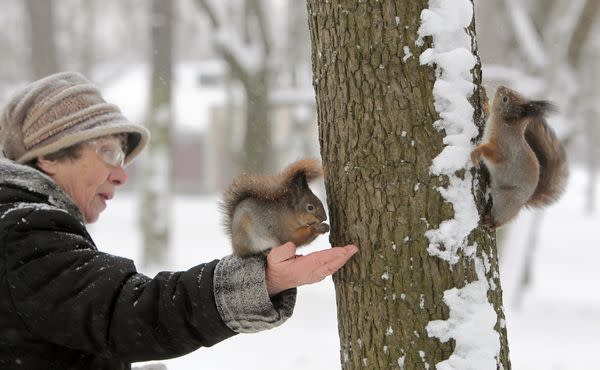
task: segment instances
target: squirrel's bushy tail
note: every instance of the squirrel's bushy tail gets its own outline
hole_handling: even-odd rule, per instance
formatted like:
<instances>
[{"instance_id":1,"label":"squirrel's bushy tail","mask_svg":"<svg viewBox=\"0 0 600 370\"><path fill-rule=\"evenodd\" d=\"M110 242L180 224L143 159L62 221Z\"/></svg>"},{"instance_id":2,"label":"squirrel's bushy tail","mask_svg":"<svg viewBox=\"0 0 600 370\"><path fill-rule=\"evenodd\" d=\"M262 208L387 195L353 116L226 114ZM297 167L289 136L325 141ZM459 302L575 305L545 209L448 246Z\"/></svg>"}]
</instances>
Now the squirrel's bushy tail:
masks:
<instances>
[{"instance_id":1,"label":"squirrel's bushy tail","mask_svg":"<svg viewBox=\"0 0 600 370\"><path fill-rule=\"evenodd\" d=\"M533 207L540 207L548 205L557 200L564 190L568 176L568 171L565 151L563 147L553 131L548 125L542 115L530 119L525 134L525 139L536 155L538 159L540 167L540 173L537 186L533 194L526 205Z\"/></svg>"}]
</instances>

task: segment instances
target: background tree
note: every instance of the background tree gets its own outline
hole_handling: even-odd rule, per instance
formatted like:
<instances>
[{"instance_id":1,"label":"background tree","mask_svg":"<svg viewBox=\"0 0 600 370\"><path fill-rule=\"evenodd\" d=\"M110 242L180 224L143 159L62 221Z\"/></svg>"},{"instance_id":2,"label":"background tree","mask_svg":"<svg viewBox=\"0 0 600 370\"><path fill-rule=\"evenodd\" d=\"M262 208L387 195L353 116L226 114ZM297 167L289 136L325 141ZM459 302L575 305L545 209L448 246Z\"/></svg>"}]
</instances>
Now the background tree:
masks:
<instances>
[{"instance_id":1,"label":"background tree","mask_svg":"<svg viewBox=\"0 0 600 370\"><path fill-rule=\"evenodd\" d=\"M422 9L427 7L427 1L330 1L308 0L309 26L311 33L313 69L321 147L332 230L330 236L333 246L353 242L361 246L360 255L335 276L342 368L414 369L429 368L449 358L453 351L465 351L447 337L445 343L429 336L432 321L449 318L450 312L444 298L447 293L477 283L491 286L484 295L482 304L467 315L477 315L480 308L492 304L493 326L499 340L496 367L510 369L506 333L503 325L502 296L497 273L498 265L494 235L478 227L469 237L469 245L477 245L477 252L459 251L453 265L429 254L430 242L424 235L453 215L453 208L442 197L437 188L448 185L448 178L431 174L432 160L442 151L444 136L431 125L439 119L434 106L433 90L437 72L433 68L420 65L418 57L426 47L415 47ZM479 95L474 91L472 102L476 107L474 117L480 128L483 124ZM472 72L477 89L481 82L480 68L478 64ZM483 211L484 200L479 189L473 189L477 196L478 207ZM468 28L472 39L475 34L474 21ZM464 170L456 174L456 178L468 179ZM483 272L482 259L488 264Z\"/></svg>"},{"instance_id":2,"label":"background tree","mask_svg":"<svg viewBox=\"0 0 600 370\"><path fill-rule=\"evenodd\" d=\"M270 58L272 50L272 44L270 28L262 0L249 0L235 1L228 4L212 2L208 0L196 0L196 4L208 17L215 33L215 48L227 64L233 77L241 83L245 97L245 112L244 137L241 151L236 156L241 169L254 172L267 173L271 171L274 165L273 154L272 131L269 110L269 103L272 72L270 68ZM241 16L243 21L239 23L231 22L231 17ZM223 8L229 4L229 9Z\"/></svg>"},{"instance_id":3,"label":"background tree","mask_svg":"<svg viewBox=\"0 0 600 370\"><path fill-rule=\"evenodd\" d=\"M292 129L287 140L282 144L286 146L281 151L287 150L288 163L300 158L313 156L315 151L313 147L315 143L314 138L315 134L312 130L315 122L314 116L315 110L314 93L311 85L310 54L310 46L307 25L306 3L292 0L288 2L286 36L285 47L277 59L281 61L280 70L289 77L289 89L297 92L299 96L291 105L292 113ZM310 94L304 94L304 90L310 92Z\"/></svg>"},{"instance_id":4,"label":"background tree","mask_svg":"<svg viewBox=\"0 0 600 370\"><path fill-rule=\"evenodd\" d=\"M32 79L37 79L59 71L59 64L56 51L55 35L54 4L54 0L26 0L25 4L29 18L31 49L31 57Z\"/></svg>"},{"instance_id":5,"label":"background tree","mask_svg":"<svg viewBox=\"0 0 600 370\"><path fill-rule=\"evenodd\" d=\"M150 22L152 44L151 49L152 71L149 109L146 124L152 135L152 140L142 160L142 179L140 183L142 188L140 217L144 251L144 264L157 265L168 255L169 230L171 201L170 197L172 176L171 148L172 96L172 60L174 4L170 1L153 0Z\"/></svg>"}]
</instances>

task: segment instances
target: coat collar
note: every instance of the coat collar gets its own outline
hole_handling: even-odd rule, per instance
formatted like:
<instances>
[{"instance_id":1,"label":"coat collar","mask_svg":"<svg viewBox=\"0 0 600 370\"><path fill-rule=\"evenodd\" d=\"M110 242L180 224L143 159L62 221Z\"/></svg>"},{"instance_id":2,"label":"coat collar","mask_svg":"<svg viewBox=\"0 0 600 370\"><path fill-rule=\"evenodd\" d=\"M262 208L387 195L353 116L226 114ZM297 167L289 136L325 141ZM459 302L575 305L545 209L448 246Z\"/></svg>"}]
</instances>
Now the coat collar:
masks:
<instances>
[{"instance_id":1,"label":"coat collar","mask_svg":"<svg viewBox=\"0 0 600 370\"><path fill-rule=\"evenodd\" d=\"M4 185L16 187L26 192L33 193L42 196L49 204L65 210L84 224L84 219L78 208L71 199L57 183L50 177L38 170L0 157L0 188Z\"/></svg>"}]
</instances>

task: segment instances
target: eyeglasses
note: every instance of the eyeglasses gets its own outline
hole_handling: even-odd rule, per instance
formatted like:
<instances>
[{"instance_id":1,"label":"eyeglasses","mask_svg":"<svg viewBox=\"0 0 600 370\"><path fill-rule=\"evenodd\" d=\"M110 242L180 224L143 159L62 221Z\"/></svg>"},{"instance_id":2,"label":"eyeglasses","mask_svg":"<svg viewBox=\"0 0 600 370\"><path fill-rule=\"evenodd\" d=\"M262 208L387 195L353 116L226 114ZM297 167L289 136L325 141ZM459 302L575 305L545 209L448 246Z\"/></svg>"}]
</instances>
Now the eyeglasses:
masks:
<instances>
[{"instance_id":1,"label":"eyeglasses","mask_svg":"<svg viewBox=\"0 0 600 370\"><path fill-rule=\"evenodd\" d=\"M85 142L94 148L98 156L102 160L107 164L114 167L123 167L126 155L118 139L108 138L102 138Z\"/></svg>"}]
</instances>

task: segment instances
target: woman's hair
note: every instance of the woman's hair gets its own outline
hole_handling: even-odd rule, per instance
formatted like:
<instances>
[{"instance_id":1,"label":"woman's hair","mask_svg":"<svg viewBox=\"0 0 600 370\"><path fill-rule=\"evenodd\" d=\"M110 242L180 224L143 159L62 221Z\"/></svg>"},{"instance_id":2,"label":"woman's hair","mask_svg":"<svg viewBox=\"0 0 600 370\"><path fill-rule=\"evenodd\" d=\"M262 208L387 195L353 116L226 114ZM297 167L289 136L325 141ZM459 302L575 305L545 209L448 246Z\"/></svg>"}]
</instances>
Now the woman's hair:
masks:
<instances>
[{"instance_id":1,"label":"woman's hair","mask_svg":"<svg viewBox=\"0 0 600 370\"><path fill-rule=\"evenodd\" d=\"M71 146L61 149L53 153L43 155L43 159L61 161L70 160L75 160L80 157L82 148L85 142L81 142ZM44 172L37 164L38 160L39 159L35 158L25 163L28 166L36 169L42 172Z\"/></svg>"},{"instance_id":2,"label":"woman's hair","mask_svg":"<svg viewBox=\"0 0 600 370\"><path fill-rule=\"evenodd\" d=\"M59 150L55 152L43 155L44 159L55 161L75 160L81 157L81 151L86 142L84 141ZM127 153L127 133L119 133L121 134L108 135L100 138L109 137L114 137L118 138L122 145L123 151ZM35 158L25 163L28 166L36 169L42 172L44 172L37 164L38 159Z\"/></svg>"}]
</instances>

